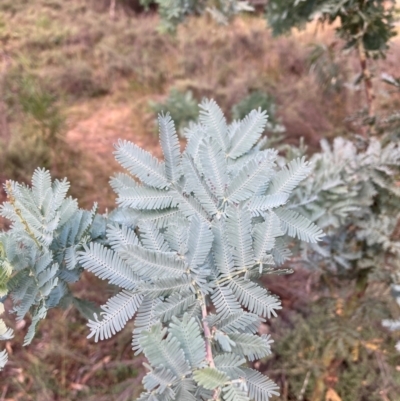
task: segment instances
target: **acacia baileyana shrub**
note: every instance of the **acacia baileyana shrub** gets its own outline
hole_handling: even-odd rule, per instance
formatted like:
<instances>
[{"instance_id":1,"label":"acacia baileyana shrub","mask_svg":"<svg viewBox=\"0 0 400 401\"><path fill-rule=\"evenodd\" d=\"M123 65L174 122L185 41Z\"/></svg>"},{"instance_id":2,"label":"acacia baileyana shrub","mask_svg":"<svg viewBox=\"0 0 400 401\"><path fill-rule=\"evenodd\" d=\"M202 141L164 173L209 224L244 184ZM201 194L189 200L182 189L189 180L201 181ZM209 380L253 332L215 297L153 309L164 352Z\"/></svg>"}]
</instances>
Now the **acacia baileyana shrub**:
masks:
<instances>
[{"instance_id":1,"label":"acacia baileyana shrub","mask_svg":"<svg viewBox=\"0 0 400 401\"><path fill-rule=\"evenodd\" d=\"M227 401L266 400L278 393L278 387L264 375L246 367L246 363L270 355L270 336L257 334L260 323L273 316L281 307L280 300L257 282L262 275L288 272L278 267L291 255L287 245L291 236L311 243L318 241L324 234L315 224L286 205L291 192L309 174L311 167L303 158L295 159L282 168L277 167L277 151L269 149L262 150L263 141L261 137L267 123L266 112L254 110L242 120L228 124L215 101L206 100L201 103L199 123L187 130L188 141L183 154L170 115L159 115L160 141L164 156L163 163L131 142L121 141L116 145L116 158L127 171L112 178L111 184L118 196L116 209L108 215L105 236L91 234L92 240L80 242L76 261L87 270L122 289L102 307L102 312L89 321L90 335L96 341L106 339L123 329L129 319L134 319L132 346L136 353L144 353L148 360L149 371L143 380L145 391L139 400L195 400L222 399Z\"/></svg>"}]
</instances>

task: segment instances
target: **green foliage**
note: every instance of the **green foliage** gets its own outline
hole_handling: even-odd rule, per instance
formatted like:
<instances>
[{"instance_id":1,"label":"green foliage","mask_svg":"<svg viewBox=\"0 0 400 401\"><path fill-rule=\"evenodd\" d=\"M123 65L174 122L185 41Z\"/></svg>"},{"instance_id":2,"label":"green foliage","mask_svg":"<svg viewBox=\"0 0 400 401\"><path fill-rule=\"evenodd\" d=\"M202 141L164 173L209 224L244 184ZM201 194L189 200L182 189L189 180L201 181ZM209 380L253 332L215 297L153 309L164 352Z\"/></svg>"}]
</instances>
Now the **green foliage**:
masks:
<instances>
[{"instance_id":1,"label":"green foliage","mask_svg":"<svg viewBox=\"0 0 400 401\"><path fill-rule=\"evenodd\" d=\"M61 129L64 122L57 105L56 97L45 90L43 86L31 76L23 76L18 83L17 96L17 101L23 112L32 119L32 121L36 126L36 130L37 134L42 140L47 142L50 146L54 144Z\"/></svg>"},{"instance_id":2,"label":"green foliage","mask_svg":"<svg viewBox=\"0 0 400 401\"><path fill-rule=\"evenodd\" d=\"M200 0L155 0L161 20L159 29L163 32L174 32L179 24L183 22L188 15L199 15L207 13L210 13L217 22L225 24L235 15L243 11L253 11L253 8L249 5L247 1L239 0L208 0L204 1ZM150 0L140 0L141 4L148 8L150 4Z\"/></svg>"},{"instance_id":3,"label":"green foliage","mask_svg":"<svg viewBox=\"0 0 400 401\"><path fill-rule=\"evenodd\" d=\"M174 88L172 88L166 100L162 103L150 102L150 106L154 112L158 114L168 112L175 124L180 135L184 137L186 129L197 122L199 111L198 103L191 91L181 92ZM284 131L284 127L279 122L276 112L276 103L272 96L262 91L254 91L234 105L231 112L233 120L243 120L252 112L260 108L262 111L266 111L268 118L266 123L262 123L263 130L269 133L279 133ZM252 125L247 128L253 130ZM232 126L233 131L236 126ZM259 135L255 130L255 135ZM246 139L246 134L242 136ZM236 135L240 132L239 130Z\"/></svg>"},{"instance_id":4,"label":"green foliage","mask_svg":"<svg viewBox=\"0 0 400 401\"><path fill-rule=\"evenodd\" d=\"M336 42L328 46L324 44L314 44L310 53L309 58L310 71L314 73L319 84L327 95L332 96L332 94L339 94L344 87L348 78L347 75L345 59L344 60L336 50Z\"/></svg>"},{"instance_id":5,"label":"green foliage","mask_svg":"<svg viewBox=\"0 0 400 401\"><path fill-rule=\"evenodd\" d=\"M267 113L268 117L268 121L266 127L266 132L276 133L283 132L284 128L279 122L279 120L276 114L276 104L274 98L269 94L265 92L259 91L254 91L245 97L232 107L232 117L235 119L242 119L246 116L253 110L260 108Z\"/></svg>"},{"instance_id":6,"label":"green foliage","mask_svg":"<svg viewBox=\"0 0 400 401\"><path fill-rule=\"evenodd\" d=\"M188 125L188 124L197 120L199 111L197 100L193 98L193 95L191 91L181 92L174 88L173 87L164 102L157 103L155 102L150 102L150 107L157 115L161 113L169 113L180 135L184 137L184 130Z\"/></svg>"},{"instance_id":7,"label":"green foliage","mask_svg":"<svg viewBox=\"0 0 400 401\"><path fill-rule=\"evenodd\" d=\"M333 0L300 0L272 0L267 3L266 14L267 20L275 35L282 34L288 32L293 28L303 28L307 23L316 18L323 22L333 23L339 19L341 25L336 28L338 35L345 40L347 47L354 47L361 40L365 50L372 56L384 56L388 46L388 42L396 33L394 26L395 1L371 0L345 0L340 2Z\"/></svg>"},{"instance_id":8,"label":"green foliage","mask_svg":"<svg viewBox=\"0 0 400 401\"><path fill-rule=\"evenodd\" d=\"M64 126L64 117L60 109L57 97L48 91L43 81L31 75L13 70L5 78L5 85L4 96L9 122L9 137L5 136L1 154L1 167L4 173L12 175L17 179L28 180L33 170L38 166L49 168L53 166L55 161L59 159L54 156L60 148L60 141Z\"/></svg>"}]
</instances>

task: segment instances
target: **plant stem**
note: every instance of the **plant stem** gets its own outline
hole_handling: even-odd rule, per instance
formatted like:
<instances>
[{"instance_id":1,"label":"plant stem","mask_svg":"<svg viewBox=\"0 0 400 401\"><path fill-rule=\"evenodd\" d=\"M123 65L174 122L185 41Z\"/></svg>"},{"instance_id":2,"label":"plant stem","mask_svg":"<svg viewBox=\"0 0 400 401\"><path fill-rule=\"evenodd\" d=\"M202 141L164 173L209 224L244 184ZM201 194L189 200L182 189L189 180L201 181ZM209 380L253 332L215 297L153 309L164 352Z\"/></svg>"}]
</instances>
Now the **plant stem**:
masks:
<instances>
[{"instance_id":1,"label":"plant stem","mask_svg":"<svg viewBox=\"0 0 400 401\"><path fill-rule=\"evenodd\" d=\"M209 365L211 368L215 368L215 364L213 359L211 343L211 331L206 320L207 315L208 316L207 312L207 308L204 295L202 292L202 320L205 339L206 349L206 360L208 361ZM214 390L212 399L214 400L218 400L219 398L219 390L218 388Z\"/></svg>"},{"instance_id":2,"label":"plant stem","mask_svg":"<svg viewBox=\"0 0 400 401\"><path fill-rule=\"evenodd\" d=\"M207 309L204 295L202 294L203 295L202 310L202 316L203 328L205 337L206 349L206 358L210 366L210 367L214 368L215 364L213 358L211 344L211 333L210 329L206 320L207 314Z\"/></svg>"},{"instance_id":3,"label":"plant stem","mask_svg":"<svg viewBox=\"0 0 400 401\"><path fill-rule=\"evenodd\" d=\"M248 271L248 269L246 268L232 273L230 276L226 277L223 278L217 281L218 284L221 284L227 281L230 281L232 278Z\"/></svg>"},{"instance_id":4,"label":"plant stem","mask_svg":"<svg viewBox=\"0 0 400 401\"><path fill-rule=\"evenodd\" d=\"M367 102L368 115L372 120L375 116L375 94L373 89L372 80L372 76L367 64L367 58L365 48L362 41L362 38L359 38L357 47L361 69L361 72L363 76L365 87L366 98Z\"/></svg>"}]
</instances>

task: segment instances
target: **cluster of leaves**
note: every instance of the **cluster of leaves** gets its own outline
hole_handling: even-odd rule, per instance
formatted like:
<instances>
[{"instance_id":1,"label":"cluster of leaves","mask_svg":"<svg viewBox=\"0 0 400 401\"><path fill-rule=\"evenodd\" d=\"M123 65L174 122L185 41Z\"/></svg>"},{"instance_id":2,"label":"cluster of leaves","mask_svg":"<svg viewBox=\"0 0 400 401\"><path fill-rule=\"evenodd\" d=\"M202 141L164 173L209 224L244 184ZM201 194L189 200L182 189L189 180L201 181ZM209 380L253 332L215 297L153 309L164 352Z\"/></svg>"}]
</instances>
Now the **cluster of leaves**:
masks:
<instances>
[{"instance_id":1,"label":"cluster of leaves","mask_svg":"<svg viewBox=\"0 0 400 401\"><path fill-rule=\"evenodd\" d=\"M266 112L254 111L244 119L228 125L216 102L206 100L201 104L200 122L189 129L187 149L180 155L178 138L172 121L168 115L159 117L161 145L164 153L164 164L130 142L119 141L115 157L132 175L120 174L113 178L111 183L118 196L117 203L121 206L109 218L119 224L109 226L107 232L107 246L95 244L86 247L79 259L85 268L123 289L103 306L102 318L90 321L91 337L102 340L121 330L136 313L132 345L137 352L143 351L151 365L143 383L147 391L141 396L140 400L207 399L218 393L225 400L267 399L278 391L276 385L260 374L242 366L247 360L251 361L270 354L270 336L255 336L260 322L274 315L281 306L278 299L255 282L264 273L285 272L276 268L291 254L285 245L285 235L316 242L323 234L311 221L284 207L290 193L310 171L310 165L301 158L293 161L276 173L277 152L270 150L261 151L257 143L266 127ZM206 310L212 306L215 314ZM140 185L132 176L140 180Z\"/></svg>"},{"instance_id":2,"label":"cluster of leaves","mask_svg":"<svg viewBox=\"0 0 400 401\"><path fill-rule=\"evenodd\" d=\"M266 128L266 132L275 134L280 133L285 131L284 125L281 125L276 112L276 103L274 97L268 93L260 90L257 90L252 92L248 95L242 99L236 104L232 108L232 119L243 119L249 113L253 110L260 108L267 113L268 117Z\"/></svg>"},{"instance_id":3,"label":"cluster of leaves","mask_svg":"<svg viewBox=\"0 0 400 401\"><path fill-rule=\"evenodd\" d=\"M164 32L174 32L179 24L183 22L188 15L201 15L209 12L215 20L220 23L225 24L235 15L244 11L253 11L253 7L245 0L153 0L140 0L141 4L147 8L153 3L156 3L161 20L160 25L160 30Z\"/></svg>"},{"instance_id":4,"label":"cluster of leaves","mask_svg":"<svg viewBox=\"0 0 400 401\"><path fill-rule=\"evenodd\" d=\"M326 140L322 142L322 151L311 158L314 168L312 174L302 182L292 198L298 211L318 224L327 234L319 244L303 244L301 263L322 271L323 276L333 298L339 296L346 300L346 312L339 318L343 325L348 325L350 331L343 331L351 338L355 332L354 318L362 314L366 318L364 311L369 310L368 319L372 321L372 315L380 296L371 303L366 296L367 288L373 283L392 283L392 293L399 301L400 241L399 233L400 215L400 143L383 137L379 139L372 138L368 141L360 140L358 147L350 141L342 138L336 138L330 147ZM329 348L332 355L322 358L330 361L334 358L340 358L341 348L332 343ZM385 319L382 324L392 330L399 330L399 320ZM364 328L363 319L359 319L358 327ZM400 344L396 345L400 351Z\"/></svg>"},{"instance_id":5,"label":"cluster of leaves","mask_svg":"<svg viewBox=\"0 0 400 401\"><path fill-rule=\"evenodd\" d=\"M173 87L165 101L159 103L151 101L150 106L157 115L161 113L169 113L181 137L186 137L186 131L189 127L188 135L190 135L191 125L197 123L199 111L198 102L193 96L191 91L182 92ZM276 112L276 103L274 98L269 93L258 90L252 92L237 103L232 106L231 112L233 120L243 120L251 111L259 108L267 113L268 118L266 125L265 132L277 134L285 131L285 128L281 125Z\"/></svg>"},{"instance_id":6,"label":"cluster of leaves","mask_svg":"<svg viewBox=\"0 0 400 401\"><path fill-rule=\"evenodd\" d=\"M274 34L278 35L288 32L293 28L303 28L307 23L316 18L323 22L333 23L339 19L340 25L336 29L339 36L345 40L347 47L355 47L360 40L368 54L375 57L383 56L388 47L388 42L396 33L394 25L396 1L378 0L346 0L342 1L328 0L283 0L269 0L266 9L266 16L269 24L272 28Z\"/></svg>"},{"instance_id":7,"label":"cluster of leaves","mask_svg":"<svg viewBox=\"0 0 400 401\"><path fill-rule=\"evenodd\" d=\"M165 162L161 162L131 142L120 141L116 147L116 158L130 174L119 173L110 183L118 195L118 207L108 217L108 226L103 237L105 219L100 217L99 224L92 224L94 213L79 211L72 199L64 199L67 183L56 181L52 186L48 174L40 169L35 173L32 189L13 183L8 184L9 202L3 206L2 214L13 221L13 229L1 237L7 260L17 272L7 283L15 303L15 311L20 318L32 307L33 324L24 343L30 342L37 321L44 317L48 308L56 305L66 294L66 282L78 280L80 266L122 289L103 306L100 319L96 314L88 324L95 341L109 338L121 329L136 315L132 346L137 353L144 352L150 364L143 382L146 390L139 400L200 400L218 396L227 401L266 400L277 394L278 386L258 372L244 367L245 363L269 355L271 340L268 335L256 335L260 323L274 315L281 307L280 300L256 282L263 274L288 273L278 267L291 255L287 246L290 236L313 242L320 240L323 232L311 221L285 206L290 194L309 173L311 168L304 158L295 159L281 169L276 166L277 152L271 149L261 150L261 137L267 121L266 112L254 110L242 120L227 124L222 112L214 101L205 100L201 105L200 120L189 131L187 147L182 155L174 125L169 115L159 117L160 136ZM16 248L24 249L16 256Z\"/></svg>"},{"instance_id":8,"label":"cluster of leaves","mask_svg":"<svg viewBox=\"0 0 400 401\"><path fill-rule=\"evenodd\" d=\"M19 178L28 179L31 175L33 170L39 165L49 168L57 160L56 151L60 146L60 136L64 127L64 118L60 110L57 97L49 91L41 80L27 73L22 73L16 69L11 69L6 76L4 96L6 106L7 120L16 124L12 129L8 127L9 134L3 137L4 143L2 144L0 165L4 172L10 171Z\"/></svg>"},{"instance_id":9,"label":"cluster of leaves","mask_svg":"<svg viewBox=\"0 0 400 401\"><path fill-rule=\"evenodd\" d=\"M168 96L164 102L160 103L154 102L150 102L150 107L157 115L163 112L168 112L173 120L178 131L181 136L184 136L184 129L192 122L196 121L199 113L198 102L193 96L191 91L182 92L172 87Z\"/></svg>"},{"instance_id":10,"label":"cluster of leaves","mask_svg":"<svg viewBox=\"0 0 400 401\"><path fill-rule=\"evenodd\" d=\"M67 284L78 281L82 269L77 262L77 251L82 248L83 244L101 235L101 223L93 225L96 212L96 207L90 212L79 209L76 200L65 196L70 186L66 180L55 180L52 184L49 172L38 168L33 175L32 188L9 180L4 187L9 199L0 208L1 215L11 221L12 227L6 232L0 233L0 286L2 295L8 294L12 299L14 307L12 311L21 321L29 311L33 319L24 340L24 345L29 344L34 336L37 323L46 317L48 309L58 306L61 301L73 300ZM6 330L0 321L1 339L10 338L11 332Z\"/></svg>"},{"instance_id":11,"label":"cluster of leaves","mask_svg":"<svg viewBox=\"0 0 400 401\"><path fill-rule=\"evenodd\" d=\"M326 95L330 96L333 94L339 94L345 86L349 86L348 82L348 74L346 70L345 58L338 53L336 47L337 43L333 42L333 44L327 45L321 43L313 45L309 57L310 72L314 73L319 84Z\"/></svg>"},{"instance_id":12,"label":"cluster of leaves","mask_svg":"<svg viewBox=\"0 0 400 401\"><path fill-rule=\"evenodd\" d=\"M314 165L313 175L302 182L295 195L299 211L317 223L328 234L319 245L310 245L307 260L311 265L340 276L355 277L363 271L368 271L384 266L392 271L399 268L398 261L400 254L400 240L396 234L400 212L400 189L397 183L400 176L400 149L398 143L393 142L383 145L380 140L372 138L366 143L362 141L359 150L351 141L336 137L331 147L327 141L322 141L322 151L314 155L311 160Z\"/></svg>"}]
</instances>

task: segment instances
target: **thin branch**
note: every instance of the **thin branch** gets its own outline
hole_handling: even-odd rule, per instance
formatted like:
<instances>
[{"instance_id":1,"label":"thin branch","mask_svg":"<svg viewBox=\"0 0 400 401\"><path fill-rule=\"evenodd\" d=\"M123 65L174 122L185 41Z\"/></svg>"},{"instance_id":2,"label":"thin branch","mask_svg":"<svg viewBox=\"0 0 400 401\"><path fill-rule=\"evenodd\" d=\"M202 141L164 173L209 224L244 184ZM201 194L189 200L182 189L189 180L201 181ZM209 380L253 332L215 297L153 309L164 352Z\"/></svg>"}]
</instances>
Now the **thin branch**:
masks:
<instances>
[{"instance_id":1,"label":"thin branch","mask_svg":"<svg viewBox=\"0 0 400 401\"><path fill-rule=\"evenodd\" d=\"M203 294L202 311L202 316L203 328L205 337L206 349L206 359L208 362L210 367L215 368L215 364L213 358L211 344L211 338L212 338L210 329L206 320L207 314L207 309L204 296Z\"/></svg>"},{"instance_id":2,"label":"thin branch","mask_svg":"<svg viewBox=\"0 0 400 401\"><path fill-rule=\"evenodd\" d=\"M309 380L311 371L309 370L308 370L306 375L300 392L297 398L298 401L302 401L304 399L304 395L307 387L308 385Z\"/></svg>"},{"instance_id":3,"label":"thin branch","mask_svg":"<svg viewBox=\"0 0 400 401\"><path fill-rule=\"evenodd\" d=\"M368 113L368 118L374 119L376 111L375 110L375 95L372 83L372 76L370 70L368 69L366 51L361 38L359 37L357 46L362 75L364 80L366 97Z\"/></svg>"},{"instance_id":4,"label":"thin branch","mask_svg":"<svg viewBox=\"0 0 400 401\"><path fill-rule=\"evenodd\" d=\"M215 364L213 359L211 343L211 331L206 319L208 315L207 312L207 308L204 295L202 292L202 320L205 339L206 347L206 359L209 364L210 368L215 368ZM219 399L220 389L219 390L218 388L214 390L213 395L213 400L217 400Z\"/></svg>"}]
</instances>

